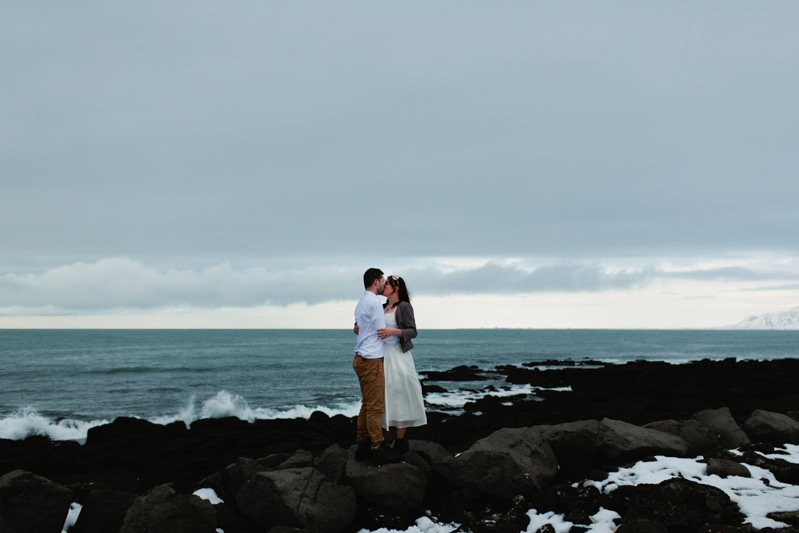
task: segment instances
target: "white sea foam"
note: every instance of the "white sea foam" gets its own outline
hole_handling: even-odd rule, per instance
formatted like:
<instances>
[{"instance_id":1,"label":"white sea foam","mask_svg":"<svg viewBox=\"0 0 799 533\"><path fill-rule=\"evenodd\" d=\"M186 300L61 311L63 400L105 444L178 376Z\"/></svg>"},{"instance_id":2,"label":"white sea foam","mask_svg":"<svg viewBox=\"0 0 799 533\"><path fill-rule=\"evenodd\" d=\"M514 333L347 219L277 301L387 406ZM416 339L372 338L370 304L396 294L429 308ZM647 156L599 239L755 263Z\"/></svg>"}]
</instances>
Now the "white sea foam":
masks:
<instances>
[{"instance_id":1,"label":"white sea foam","mask_svg":"<svg viewBox=\"0 0 799 533\"><path fill-rule=\"evenodd\" d=\"M320 411L331 417L340 414L350 417L358 414L360 407L360 401L329 407L325 406L310 407L303 405L296 405L278 409L270 408L252 408L243 397L224 391L220 391L214 396L203 401L198 405L196 396L191 396L186 406L176 415L160 417L156 417L151 421L161 424L167 424L177 421L183 421L188 427L193 422L200 419L213 418L234 417L251 422L260 419L281 419L308 418L316 411Z\"/></svg>"},{"instance_id":2,"label":"white sea foam","mask_svg":"<svg viewBox=\"0 0 799 533\"><path fill-rule=\"evenodd\" d=\"M547 388L537 387L527 384L505 386L496 390L457 390L449 392L442 392L428 393L425 397L425 402L433 407L438 407L447 410L455 410L462 409L466 403L472 402L485 397L490 396L502 398L520 395L535 395L535 393L543 390L564 391L570 391L571 387Z\"/></svg>"},{"instance_id":3,"label":"white sea foam","mask_svg":"<svg viewBox=\"0 0 799 533\"><path fill-rule=\"evenodd\" d=\"M100 420L88 422L66 419L55 421L41 415L32 407L27 407L17 411L4 419L0 419L0 438L14 440L20 440L32 435L41 435L46 436L53 440L73 440L80 441L85 440L88 430L93 427L107 424L108 420Z\"/></svg>"},{"instance_id":4,"label":"white sea foam","mask_svg":"<svg viewBox=\"0 0 799 533\"><path fill-rule=\"evenodd\" d=\"M165 425L175 422L182 422L188 427L197 420L211 418L235 417L251 422L260 419L279 419L308 418L316 411L320 411L331 417L339 414L349 417L357 416L360 408L360 400L340 405L311 407L303 405L296 405L278 409L266 408L252 408L243 397L225 391L221 391L212 397L198 403L196 396L191 396L186 405L175 414L153 417L149 419L153 423ZM109 420L82 421L69 419L54 420L40 414L32 407L25 407L0 420L0 439L21 440L33 435L44 435L55 441L73 440L83 443L86 439L90 428L110 423Z\"/></svg>"}]
</instances>

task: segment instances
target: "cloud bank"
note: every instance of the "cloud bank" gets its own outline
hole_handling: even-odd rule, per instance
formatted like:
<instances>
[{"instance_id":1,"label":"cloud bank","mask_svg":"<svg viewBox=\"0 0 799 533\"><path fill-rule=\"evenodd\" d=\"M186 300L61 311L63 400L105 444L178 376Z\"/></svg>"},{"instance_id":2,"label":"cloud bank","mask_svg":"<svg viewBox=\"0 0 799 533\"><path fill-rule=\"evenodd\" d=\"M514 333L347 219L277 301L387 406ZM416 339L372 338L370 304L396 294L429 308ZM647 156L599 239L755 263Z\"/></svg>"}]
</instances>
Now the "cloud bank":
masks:
<instances>
[{"instance_id":1,"label":"cloud bank","mask_svg":"<svg viewBox=\"0 0 799 533\"><path fill-rule=\"evenodd\" d=\"M285 306L301 303L312 305L326 302L357 299L361 290L362 268L318 267L273 273L264 268L234 269L228 262L198 270L160 270L128 258L109 258L92 263L81 262L57 267L41 273L10 273L0 276L0 314L70 314L175 308L212 309L229 307L246 308L266 305ZM671 270L655 266L622 269L606 267L599 263L560 263L529 267L518 264L502 264L490 261L470 267L443 269L438 265L410 267L401 271L415 295L438 296L461 294L588 293L634 290L666 279L735 281L752 282L799 281L799 272L763 272L744 267L698 268Z\"/></svg>"}]
</instances>

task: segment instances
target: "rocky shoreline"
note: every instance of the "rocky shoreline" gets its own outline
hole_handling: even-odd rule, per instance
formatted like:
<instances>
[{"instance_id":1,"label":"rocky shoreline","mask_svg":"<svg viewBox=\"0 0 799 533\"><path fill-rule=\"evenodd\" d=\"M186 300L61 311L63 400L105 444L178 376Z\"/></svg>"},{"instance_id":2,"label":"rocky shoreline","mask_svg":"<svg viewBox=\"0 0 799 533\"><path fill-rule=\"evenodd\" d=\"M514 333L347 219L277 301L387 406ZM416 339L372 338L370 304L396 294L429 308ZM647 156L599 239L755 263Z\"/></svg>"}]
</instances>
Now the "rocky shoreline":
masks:
<instances>
[{"instance_id":1,"label":"rocky shoreline","mask_svg":"<svg viewBox=\"0 0 799 533\"><path fill-rule=\"evenodd\" d=\"M261 420L251 423L234 418L199 420L187 428L181 422L164 426L126 417L90 430L85 444L34 436L21 441L0 440L0 532L60 532L70 504L77 501L83 508L70 533L142 532L146 531L252 533L291 528L325 531L353 531L383 527L406 529L427 512L438 521L461 523L464 531L524 532L529 522L528 508L568 515L575 533L588 530L590 519L600 508L616 511L621 533L799 531L799 503L779 518L786 528L756 530L745 523L737 505L715 488L677 477L657 485L622 487L606 495L585 481L654 455L703 458L709 472L724 476L749 474L741 462L767 469L782 483L799 484L799 466L774 457L776 446L799 443L799 359L765 361L698 361L679 365L640 361L617 365L586 361L547 362L486 370L468 366L426 374L425 389L429 393L461 381L485 381L487 389L503 383L541 388L536 394L507 397L486 396L465 406L463 414L430 413L428 426L411 430L411 449L404 464L376 467L353 460L354 419L315 412L308 420ZM214 504L191 493L209 487L225 502Z\"/></svg>"}]
</instances>

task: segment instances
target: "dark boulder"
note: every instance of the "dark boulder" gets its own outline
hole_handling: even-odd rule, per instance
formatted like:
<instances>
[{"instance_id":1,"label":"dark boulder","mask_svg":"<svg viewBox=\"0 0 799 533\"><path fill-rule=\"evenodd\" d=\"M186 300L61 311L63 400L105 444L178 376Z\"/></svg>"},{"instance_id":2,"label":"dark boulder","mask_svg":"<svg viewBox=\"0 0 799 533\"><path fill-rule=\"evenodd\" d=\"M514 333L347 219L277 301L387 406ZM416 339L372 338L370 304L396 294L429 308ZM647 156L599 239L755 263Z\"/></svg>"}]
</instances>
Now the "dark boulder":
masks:
<instances>
[{"instance_id":1,"label":"dark boulder","mask_svg":"<svg viewBox=\"0 0 799 533\"><path fill-rule=\"evenodd\" d=\"M598 450L605 459L617 464L626 461L638 460L651 455L658 454L682 457L686 457L688 450L688 444L681 438L674 435L651 429L647 429L624 422L605 418L599 423L598 436Z\"/></svg>"},{"instance_id":2,"label":"dark boulder","mask_svg":"<svg viewBox=\"0 0 799 533\"><path fill-rule=\"evenodd\" d=\"M679 478L673 478L654 485L623 486L614 491L615 501L624 501L625 508L613 509L622 516L624 524L636 520L651 520L662 524L670 531L695 531L705 524L713 523L734 526L742 526L744 517L727 494L718 488Z\"/></svg>"},{"instance_id":3,"label":"dark boulder","mask_svg":"<svg viewBox=\"0 0 799 533\"><path fill-rule=\"evenodd\" d=\"M519 494L524 495L548 485L557 475L558 465L554 452L538 430L534 428L504 428L477 442L465 452L455 458L455 462L458 484L475 492L501 498L511 498Z\"/></svg>"},{"instance_id":4,"label":"dark boulder","mask_svg":"<svg viewBox=\"0 0 799 533\"><path fill-rule=\"evenodd\" d=\"M716 435L723 447L728 448L733 448L745 445L751 442L749 438L739 426L733 417L728 407L704 410L694 414L692 418L697 421Z\"/></svg>"},{"instance_id":5,"label":"dark boulder","mask_svg":"<svg viewBox=\"0 0 799 533\"><path fill-rule=\"evenodd\" d=\"M132 493L106 490L95 490L90 492L82 503L82 507L77 522L68 532L73 533L103 533L120 531L127 513L134 503L138 496Z\"/></svg>"},{"instance_id":6,"label":"dark boulder","mask_svg":"<svg viewBox=\"0 0 799 533\"><path fill-rule=\"evenodd\" d=\"M239 509L244 516L259 527L266 528L277 526L301 527L318 531L340 531L351 523L356 511L356 496L351 488L333 483L320 472L312 468L302 468L260 472L246 482L237 495L236 500Z\"/></svg>"},{"instance_id":7,"label":"dark boulder","mask_svg":"<svg viewBox=\"0 0 799 533\"><path fill-rule=\"evenodd\" d=\"M172 533L216 533L217 526L216 511L211 503L197 496L179 494L167 485L161 485L154 488L144 495L136 500L126 514L120 533L150 533L154 531L168 531Z\"/></svg>"},{"instance_id":8,"label":"dark boulder","mask_svg":"<svg viewBox=\"0 0 799 533\"><path fill-rule=\"evenodd\" d=\"M428 478L424 471L409 462L382 465L378 467L367 461L362 462L355 459L355 446L350 449L345 476L347 481L354 489L360 498L379 508L384 508L399 514L407 512L416 508L422 503L428 483Z\"/></svg>"},{"instance_id":9,"label":"dark boulder","mask_svg":"<svg viewBox=\"0 0 799 533\"><path fill-rule=\"evenodd\" d=\"M541 433L543 437L551 447L557 459L559 466L564 473L583 472L597 464L597 444L599 428L599 421L589 420L553 425L535 426Z\"/></svg>"},{"instance_id":10,"label":"dark boulder","mask_svg":"<svg viewBox=\"0 0 799 533\"><path fill-rule=\"evenodd\" d=\"M41 476L21 470L15 470L0 477L0 533L36 533L61 531L74 498L73 492Z\"/></svg>"},{"instance_id":11,"label":"dark boulder","mask_svg":"<svg viewBox=\"0 0 799 533\"><path fill-rule=\"evenodd\" d=\"M782 444L789 443L794 444L799 443L799 422L788 416L783 414L762 410L755 410L742 426L743 430L753 442L766 442L776 444Z\"/></svg>"},{"instance_id":12,"label":"dark boulder","mask_svg":"<svg viewBox=\"0 0 799 533\"><path fill-rule=\"evenodd\" d=\"M338 483L343 479L346 468L348 453L349 452L337 444L333 444L325 449L316 460L313 466L333 482Z\"/></svg>"},{"instance_id":13,"label":"dark boulder","mask_svg":"<svg viewBox=\"0 0 799 533\"><path fill-rule=\"evenodd\" d=\"M614 533L669 533L668 529L661 523L645 519L634 519L636 520L625 521Z\"/></svg>"},{"instance_id":14,"label":"dark boulder","mask_svg":"<svg viewBox=\"0 0 799 533\"><path fill-rule=\"evenodd\" d=\"M732 460L720 458L710 458L707 463L707 475L716 475L725 478L730 476L747 477L752 477L749 471L744 465Z\"/></svg>"},{"instance_id":15,"label":"dark boulder","mask_svg":"<svg viewBox=\"0 0 799 533\"><path fill-rule=\"evenodd\" d=\"M688 445L687 456L695 456L711 450L719 448L720 442L717 436L711 431L696 420L689 419L684 421L669 420L653 422L642 426L647 429L652 429L674 435L683 439Z\"/></svg>"}]
</instances>

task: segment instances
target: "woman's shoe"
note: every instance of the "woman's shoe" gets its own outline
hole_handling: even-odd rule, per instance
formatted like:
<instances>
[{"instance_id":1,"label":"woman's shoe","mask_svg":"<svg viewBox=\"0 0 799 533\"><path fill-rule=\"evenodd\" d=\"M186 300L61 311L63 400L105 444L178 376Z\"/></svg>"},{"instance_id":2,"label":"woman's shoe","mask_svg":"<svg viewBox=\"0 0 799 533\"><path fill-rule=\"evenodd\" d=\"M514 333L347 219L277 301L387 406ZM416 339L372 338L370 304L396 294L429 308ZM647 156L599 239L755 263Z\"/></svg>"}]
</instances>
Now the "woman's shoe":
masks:
<instances>
[{"instance_id":1,"label":"woman's shoe","mask_svg":"<svg viewBox=\"0 0 799 533\"><path fill-rule=\"evenodd\" d=\"M399 455L403 455L409 451L409 446L408 442L406 438L400 439L395 439L392 449L394 453Z\"/></svg>"}]
</instances>

